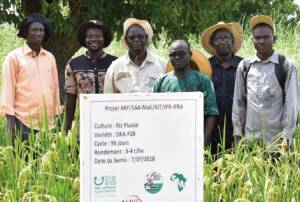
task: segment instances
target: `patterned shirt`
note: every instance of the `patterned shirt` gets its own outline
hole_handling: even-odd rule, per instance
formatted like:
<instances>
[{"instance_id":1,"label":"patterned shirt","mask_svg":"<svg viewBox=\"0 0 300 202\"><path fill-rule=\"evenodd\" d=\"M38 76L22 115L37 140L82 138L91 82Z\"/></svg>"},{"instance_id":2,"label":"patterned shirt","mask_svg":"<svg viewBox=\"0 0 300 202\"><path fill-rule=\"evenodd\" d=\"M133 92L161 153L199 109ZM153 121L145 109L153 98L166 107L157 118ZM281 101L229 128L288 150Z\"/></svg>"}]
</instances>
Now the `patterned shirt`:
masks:
<instances>
[{"instance_id":1,"label":"patterned shirt","mask_svg":"<svg viewBox=\"0 0 300 202\"><path fill-rule=\"evenodd\" d=\"M42 48L40 50L38 56L26 43L24 46L16 49L9 53L4 61L3 70L2 90L1 101L1 113L14 116L22 122L27 127L39 130L39 124L41 124L44 119L44 112L47 112L48 123L45 123L51 126L54 122L54 115L61 113L59 93L59 85L55 57L49 52Z\"/></svg>"},{"instance_id":2,"label":"patterned shirt","mask_svg":"<svg viewBox=\"0 0 300 202\"><path fill-rule=\"evenodd\" d=\"M82 93L84 94L99 93L103 93L105 73L110 65L116 58L116 57L109 54L105 54L100 58L95 61L93 61L89 55L84 54L70 60L66 67L65 80L65 92L68 93L77 95Z\"/></svg>"},{"instance_id":3,"label":"patterned shirt","mask_svg":"<svg viewBox=\"0 0 300 202\"><path fill-rule=\"evenodd\" d=\"M290 144L295 131L297 119L298 95L297 71L295 65L290 60L285 59L283 70L286 76L284 94L275 73L275 63L279 64L278 55L274 50L272 55L267 59L263 61L256 56L254 56L246 59L250 61L251 65L247 77L247 85L245 88L244 73L244 61L246 60L241 61L237 70L234 95L232 119L235 131L235 135L245 134L246 138L251 142L254 139L265 139L268 144L272 142L277 137L283 137L289 139Z\"/></svg>"},{"instance_id":4,"label":"patterned shirt","mask_svg":"<svg viewBox=\"0 0 300 202\"><path fill-rule=\"evenodd\" d=\"M131 60L128 53L114 61L111 65L108 70L105 78L105 82L104 93L128 93L141 92L148 93L152 91L155 81L161 76L165 73L166 63L163 59L159 57L148 51L147 50L147 55L141 66L138 66L134 63Z\"/></svg>"},{"instance_id":5,"label":"patterned shirt","mask_svg":"<svg viewBox=\"0 0 300 202\"><path fill-rule=\"evenodd\" d=\"M214 93L213 85L209 78L205 75L199 72L192 69L191 70L188 75L184 78L179 78L175 76L173 71L163 76L158 80L156 82L154 87L153 92L188 92L199 91L203 93L204 95L204 114L207 115L219 115L218 110L216 104L215 91Z\"/></svg>"}]
</instances>

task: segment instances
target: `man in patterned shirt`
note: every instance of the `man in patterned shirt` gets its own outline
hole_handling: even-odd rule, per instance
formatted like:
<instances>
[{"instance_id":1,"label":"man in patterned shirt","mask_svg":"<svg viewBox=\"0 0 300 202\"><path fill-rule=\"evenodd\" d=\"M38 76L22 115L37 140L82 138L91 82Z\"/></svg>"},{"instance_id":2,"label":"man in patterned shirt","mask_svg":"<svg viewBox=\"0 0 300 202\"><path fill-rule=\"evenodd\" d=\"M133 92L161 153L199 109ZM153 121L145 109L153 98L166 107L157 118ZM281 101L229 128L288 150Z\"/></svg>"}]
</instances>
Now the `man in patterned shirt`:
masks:
<instances>
[{"instance_id":1,"label":"man in patterned shirt","mask_svg":"<svg viewBox=\"0 0 300 202\"><path fill-rule=\"evenodd\" d=\"M79 94L83 93L87 94L94 93L98 94L103 92L103 88L105 75L106 71L110 65L117 57L111 55L104 52L103 49L109 45L112 39L112 35L109 29L106 25L101 22L96 20L93 20L88 22L84 23L80 26L77 34L78 42L83 46L87 48L87 52L84 54L70 60L66 67L65 82L66 104L66 130L69 130L73 121L75 112L77 99Z\"/></svg>"}]
</instances>

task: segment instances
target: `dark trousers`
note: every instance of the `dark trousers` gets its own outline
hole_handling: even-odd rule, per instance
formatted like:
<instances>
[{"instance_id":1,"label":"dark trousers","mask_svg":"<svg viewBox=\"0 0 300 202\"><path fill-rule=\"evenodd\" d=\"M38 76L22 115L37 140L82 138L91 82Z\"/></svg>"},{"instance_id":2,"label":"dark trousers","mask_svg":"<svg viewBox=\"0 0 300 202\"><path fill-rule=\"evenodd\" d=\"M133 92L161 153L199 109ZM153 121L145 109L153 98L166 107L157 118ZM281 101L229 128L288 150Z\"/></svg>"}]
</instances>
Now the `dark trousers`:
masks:
<instances>
[{"instance_id":1,"label":"dark trousers","mask_svg":"<svg viewBox=\"0 0 300 202\"><path fill-rule=\"evenodd\" d=\"M5 125L7 133L8 133L11 144L12 145L14 145L15 140L18 135L22 142L28 140L29 136L31 133L32 131L35 135L38 131L39 130L32 129L23 124L19 119L15 118L14 119L14 123L13 123L10 125L9 121L6 119Z\"/></svg>"}]
</instances>

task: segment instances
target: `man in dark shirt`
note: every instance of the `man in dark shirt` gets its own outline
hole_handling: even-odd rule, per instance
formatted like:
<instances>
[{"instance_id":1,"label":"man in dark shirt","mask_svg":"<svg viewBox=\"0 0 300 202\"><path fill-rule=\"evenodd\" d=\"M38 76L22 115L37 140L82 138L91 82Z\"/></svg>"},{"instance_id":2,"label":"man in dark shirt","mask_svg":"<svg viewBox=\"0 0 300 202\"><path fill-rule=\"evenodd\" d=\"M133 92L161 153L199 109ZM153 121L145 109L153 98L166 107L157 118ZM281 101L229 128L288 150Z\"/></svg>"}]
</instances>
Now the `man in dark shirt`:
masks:
<instances>
[{"instance_id":1,"label":"man in dark shirt","mask_svg":"<svg viewBox=\"0 0 300 202\"><path fill-rule=\"evenodd\" d=\"M109 45L112 39L112 35L109 29L106 25L101 22L96 20L93 20L88 22L84 23L80 26L77 34L78 42L83 46L87 48L87 52L84 54L70 60L66 67L65 82L66 104L66 130L70 130L74 116L78 95L82 93L87 94L93 93L96 94L103 93L104 80L106 71L110 65L117 57L111 55L104 52L103 49Z\"/></svg>"},{"instance_id":2,"label":"man in dark shirt","mask_svg":"<svg viewBox=\"0 0 300 202\"><path fill-rule=\"evenodd\" d=\"M232 117L232 108L236 70L239 63L243 58L235 55L240 48L243 40L243 31L241 25L237 23L230 23L226 24L222 22L204 30L201 36L201 41L202 45L206 51L213 55L209 60L212 67L212 79L214 86L216 95L217 105L220 114L217 118L216 125L211 140L211 153L216 154L220 152L222 148L227 149L231 148L234 141L233 134Z\"/></svg>"}]
</instances>

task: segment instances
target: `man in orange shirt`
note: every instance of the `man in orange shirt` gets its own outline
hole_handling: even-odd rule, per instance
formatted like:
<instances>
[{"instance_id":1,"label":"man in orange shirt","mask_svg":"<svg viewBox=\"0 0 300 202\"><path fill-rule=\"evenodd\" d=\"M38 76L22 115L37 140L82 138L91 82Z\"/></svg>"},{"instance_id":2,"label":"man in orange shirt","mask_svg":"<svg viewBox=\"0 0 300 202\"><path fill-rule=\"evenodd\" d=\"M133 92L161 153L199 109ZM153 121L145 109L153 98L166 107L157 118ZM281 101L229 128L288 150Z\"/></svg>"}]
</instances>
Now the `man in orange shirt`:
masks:
<instances>
[{"instance_id":1,"label":"man in orange shirt","mask_svg":"<svg viewBox=\"0 0 300 202\"><path fill-rule=\"evenodd\" d=\"M54 116L59 113L59 91L58 78L55 58L51 53L42 48L42 43L48 40L52 32L52 26L50 21L45 17L39 14L33 14L28 16L20 23L19 28L18 36L27 40L23 47L20 47L10 52L5 59L3 67L3 82L0 109L6 118L6 126L9 132L12 136L12 141L14 141L16 134L20 134L23 141L28 139L32 128L35 133L44 128L52 127L54 120Z\"/></svg>"}]
</instances>

